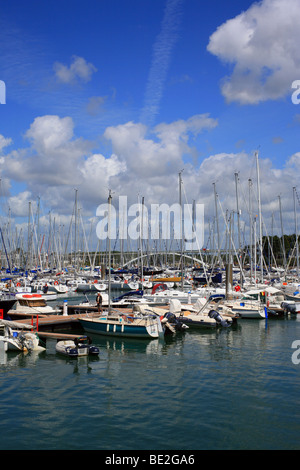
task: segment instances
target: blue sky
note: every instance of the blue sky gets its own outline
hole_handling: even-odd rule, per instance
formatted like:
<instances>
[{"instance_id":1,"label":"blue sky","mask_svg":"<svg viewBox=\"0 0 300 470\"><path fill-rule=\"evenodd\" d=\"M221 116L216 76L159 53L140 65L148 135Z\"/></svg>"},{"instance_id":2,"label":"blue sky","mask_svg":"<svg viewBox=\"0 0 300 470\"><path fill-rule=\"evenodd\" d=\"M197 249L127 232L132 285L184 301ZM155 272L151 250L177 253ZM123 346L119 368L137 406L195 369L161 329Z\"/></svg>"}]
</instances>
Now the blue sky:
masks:
<instances>
[{"instance_id":1,"label":"blue sky","mask_svg":"<svg viewBox=\"0 0 300 470\"><path fill-rule=\"evenodd\" d=\"M90 218L95 217L97 206L107 198L109 188L116 196L126 194L132 203L142 194L148 202L174 202L178 196L178 172L184 168L183 179L188 199L206 204L206 221L213 218L213 185L215 181L224 210L235 210L234 172L239 172L241 197L244 221L248 219L247 206L248 178L256 179L254 153L259 148L261 167L263 209L267 227L274 212L278 221L278 195L281 195L287 233L293 231L293 186L297 186L299 177L299 142L300 108L291 101L292 81L300 79L299 27L300 0L266 0L256 3L244 0L219 1L184 0L85 0L36 1L2 0L0 19L0 79L6 83L6 104L0 106L0 169L4 211L9 207L17 223L28 213L28 202L40 198L45 215L50 211L66 222L72 211L74 188L77 188L83 212Z\"/></svg>"}]
</instances>

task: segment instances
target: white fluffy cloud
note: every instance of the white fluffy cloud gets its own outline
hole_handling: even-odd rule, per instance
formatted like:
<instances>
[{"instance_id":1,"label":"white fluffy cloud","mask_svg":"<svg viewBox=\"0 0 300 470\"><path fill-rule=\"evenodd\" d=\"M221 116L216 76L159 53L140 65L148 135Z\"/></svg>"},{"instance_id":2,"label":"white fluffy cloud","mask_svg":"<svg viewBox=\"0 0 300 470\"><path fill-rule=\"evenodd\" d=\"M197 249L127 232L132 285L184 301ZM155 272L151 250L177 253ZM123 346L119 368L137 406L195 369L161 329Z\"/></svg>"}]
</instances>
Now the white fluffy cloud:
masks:
<instances>
[{"instance_id":1,"label":"white fluffy cloud","mask_svg":"<svg viewBox=\"0 0 300 470\"><path fill-rule=\"evenodd\" d=\"M90 150L91 144L83 139L79 139L73 138L73 122L70 117L60 118L56 116L47 115L36 118L25 135L31 144L30 149L22 149L11 153L7 162L8 164L5 173L12 179L19 181L25 181L30 189L36 187L36 191L40 194L44 193L47 186L54 187L58 187L63 185L75 184L79 182L78 174L77 170L78 164Z\"/></svg>"},{"instance_id":2,"label":"white fluffy cloud","mask_svg":"<svg viewBox=\"0 0 300 470\"><path fill-rule=\"evenodd\" d=\"M56 77L59 82L65 83L72 84L78 81L86 82L90 81L93 73L97 71L96 67L92 63L88 63L84 58L76 56L72 56L72 61L69 67L57 61L54 65L54 69Z\"/></svg>"},{"instance_id":3,"label":"white fluffy cloud","mask_svg":"<svg viewBox=\"0 0 300 470\"><path fill-rule=\"evenodd\" d=\"M292 82L300 77L299 19L300 15L300 0L263 0L258 3L254 3L248 10L222 24L211 36L207 47L210 52L226 63L233 64L234 68L231 76L224 78L222 85L222 92L228 102L238 102L242 104L255 104L267 100L275 100L284 96L290 91Z\"/></svg>"},{"instance_id":4,"label":"white fluffy cloud","mask_svg":"<svg viewBox=\"0 0 300 470\"><path fill-rule=\"evenodd\" d=\"M8 138L6 138L2 135L0 135L0 154L4 148L12 144L12 139Z\"/></svg>"},{"instance_id":5,"label":"white fluffy cloud","mask_svg":"<svg viewBox=\"0 0 300 470\"><path fill-rule=\"evenodd\" d=\"M189 139L195 137L201 132L208 131L217 125L217 121L208 115L197 115L185 120L181 120L168 124L160 124L154 129L152 139L146 136L147 129L144 125L131 122L107 128L103 136L111 147L111 152L107 155L93 151L94 143L77 137L74 132L74 123L70 117L61 118L55 115L44 115L36 118L24 134L30 146L13 151L2 157L0 164L3 177L23 184L26 188L22 197L11 199L12 207L16 207L16 214L21 215L22 200L24 208L23 215L27 213L28 207L27 203L31 193L32 200L41 197L45 206L62 214L71 213L74 199L74 189L78 188L83 209L93 216L98 205L107 199L108 190L112 189L116 195L127 195L132 202L136 202L138 194L143 194L149 201L176 202L178 198L178 173L184 166L184 157L195 151L190 146ZM9 139L3 138L3 145L9 143Z\"/></svg>"},{"instance_id":6,"label":"white fluffy cloud","mask_svg":"<svg viewBox=\"0 0 300 470\"><path fill-rule=\"evenodd\" d=\"M194 116L185 121L181 120L168 124L163 123L155 127L153 131L153 139L146 137L146 133L147 129L145 125L131 122L114 127L108 127L103 135L111 141L114 153L125 161L129 172L133 172L137 176L150 180L159 177L164 177L180 170L183 163L183 156L191 152L189 145L189 137L198 135L201 131L212 129L217 125L217 121L205 114Z\"/></svg>"},{"instance_id":7,"label":"white fluffy cloud","mask_svg":"<svg viewBox=\"0 0 300 470\"><path fill-rule=\"evenodd\" d=\"M33 203L40 197L45 215L50 210L62 219L72 215L74 204L74 190L78 188L79 205L84 216L95 217L98 205L106 202L109 188L113 191L113 202L117 205L119 196L128 196L128 204L136 203L139 195L145 197L145 204L162 203L172 204L178 202L178 173L183 169L184 202L190 203L194 200L205 205L205 221L213 220L214 210L213 182L215 183L224 211L236 211L234 172L239 172L240 205L246 223L248 219L247 209L248 199L248 179L253 178L253 208L257 196L255 163L254 156L244 152L232 153L222 153L211 155L198 164L187 163L185 158L192 151L191 142L198 133L208 131L217 125L217 121L206 115L200 115L168 124L160 124L154 129L152 139L147 136L145 126L131 122L105 129L104 137L111 148L107 155L94 150L92 143L76 136L72 119L46 115L35 119L25 135L29 142L29 147L12 151L2 156L0 163L1 179L7 181L17 181L22 183L22 191L9 199L8 203L12 210L12 215L27 217L29 200ZM267 225L273 212L278 213L278 194L282 195L282 206L287 220L293 220L293 211L292 188L297 185L300 174L300 154L296 153L289 158L284 168L280 169L274 168L271 161L262 155L260 159L261 189L264 216ZM3 142L9 143L9 139L4 138Z\"/></svg>"}]
</instances>

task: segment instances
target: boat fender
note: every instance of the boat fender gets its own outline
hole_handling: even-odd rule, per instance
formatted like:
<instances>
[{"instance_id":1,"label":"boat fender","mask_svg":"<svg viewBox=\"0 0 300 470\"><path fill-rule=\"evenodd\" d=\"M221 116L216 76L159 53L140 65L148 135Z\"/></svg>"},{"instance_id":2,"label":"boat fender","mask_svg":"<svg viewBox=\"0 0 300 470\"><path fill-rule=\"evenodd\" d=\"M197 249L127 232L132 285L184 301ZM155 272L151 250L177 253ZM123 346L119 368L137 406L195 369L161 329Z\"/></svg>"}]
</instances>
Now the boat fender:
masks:
<instances>
[{"instance_id":1,"label":"boat fender","mask_svg":"<svg viewBox=\"0 0 300 470\"><path fill-rule=\"evenodd\" d=\"M78 352L76 348L67 347L66 350L67 354L72 357L76 357L78 356Z\"/></svg>"},{"instance_id":2,"label":"boat fender","mask_svg":"<svg viewBox=\"0 0 300 470\"><path fill-rule=\"evenodd\" d=\"M100 351L98 347L94 346L90 346L89 349L89 354L92 355L99 355Z\"/></svg>"}]
</instances>

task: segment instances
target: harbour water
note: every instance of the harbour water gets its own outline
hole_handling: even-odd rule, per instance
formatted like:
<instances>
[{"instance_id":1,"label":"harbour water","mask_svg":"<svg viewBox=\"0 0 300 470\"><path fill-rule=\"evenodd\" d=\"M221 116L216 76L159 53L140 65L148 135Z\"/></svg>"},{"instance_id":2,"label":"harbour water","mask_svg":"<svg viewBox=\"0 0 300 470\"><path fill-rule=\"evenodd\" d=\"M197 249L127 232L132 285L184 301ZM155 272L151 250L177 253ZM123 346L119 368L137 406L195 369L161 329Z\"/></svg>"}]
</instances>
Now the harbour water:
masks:
<instances>
[{"instance_id":1,"label":"harbour water","mask_svg":"<svg viewBox=\"0 0 300 470\"><path fill-rule=\"evenodd\" d=\"M293 342L300 339L300 320L296 316L280 319L256 320L239 320L236 327L211 331L190 330L162 340L119 340L92 335L93 344L100 346L100 357L72 359L59 356L55 351L55 342L48 339L46 351L39 354L8 353L0 356L0 420L2 429L0 443L0 450L124 450L190 450L269 449L286 450L300 448L300 402L299 398L300 366L293 358L297 357Z\"/></svg>"}]
</instances>

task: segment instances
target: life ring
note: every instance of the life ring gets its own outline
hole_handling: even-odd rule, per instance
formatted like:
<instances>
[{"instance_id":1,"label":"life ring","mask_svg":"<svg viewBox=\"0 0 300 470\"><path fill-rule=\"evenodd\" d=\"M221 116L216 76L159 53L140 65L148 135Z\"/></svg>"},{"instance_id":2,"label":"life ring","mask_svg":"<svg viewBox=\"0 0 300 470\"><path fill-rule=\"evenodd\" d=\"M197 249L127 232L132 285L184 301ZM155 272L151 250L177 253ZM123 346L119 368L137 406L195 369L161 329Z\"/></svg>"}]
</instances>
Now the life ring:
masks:
<instances>
[{"instance_id":1,"label":"life ring","mask_svg":"<svg viewBox=\"0 0 300 470\"><path fill-rule=\"evenodd\" d=\"M18 287L22 286L21 285L21 283L19 282L15 285Z\"/></svg>"},{"instance_id":2,"label":"life ring","mask_svg":"<svg viewBox=\"0 0 300 470\"><path fill-rule=\"evenodd\" d=\"M54 285L58 285L59 284L57 280L56 282L55 280Z\"/></svg>"}]
</instances>

